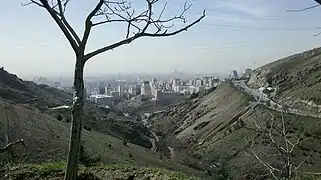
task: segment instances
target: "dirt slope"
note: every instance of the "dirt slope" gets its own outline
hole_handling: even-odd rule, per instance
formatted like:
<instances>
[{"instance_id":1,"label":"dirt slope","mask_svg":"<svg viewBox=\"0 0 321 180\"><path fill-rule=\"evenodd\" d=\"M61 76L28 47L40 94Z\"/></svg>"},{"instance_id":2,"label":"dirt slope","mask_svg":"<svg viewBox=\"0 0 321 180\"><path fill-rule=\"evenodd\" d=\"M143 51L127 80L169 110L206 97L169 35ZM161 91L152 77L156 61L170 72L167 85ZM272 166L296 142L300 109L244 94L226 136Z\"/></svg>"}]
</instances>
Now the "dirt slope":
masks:
<instances>
[{"instance_id":1,"label":"dirt slope","mask_svg":"<svg viewBox=\"0 0 321 180\"><path fill-rule=\"evenodd\" d=\"M240 177L245 174L260 173L259 169L265 169L251 156L249 156L250 139L256 137L253 147L259 151L264 151L270 153L275 153L269 144L262 144L263 139L257 134L255 122L261 124L266 128L271 120L272 113L278 123L282 117L280 113L272 111L261 105L257 106L249 102L250 97L234 87L227 83L220 86L213 92L207 95L190 100L168 109L162 114L154 118L153 128L158 136L165 141L169 147L174 147L178 161L182 162L192 167L202 169L211 169L210 166L215 166L215 168L224 168L235 177ZM321 170L321 151L313 149L321 143L320 139L321 126L320 119L290 115L285 114L283 117L291 129L292 136L306 132L308 133L304 134L312 138L301 146L295 153L296 159L299 161L305 158L311 152L313 157L306 163L304 163L304 167L310 171L317 171Z\"/></svg>"}]
</instances>

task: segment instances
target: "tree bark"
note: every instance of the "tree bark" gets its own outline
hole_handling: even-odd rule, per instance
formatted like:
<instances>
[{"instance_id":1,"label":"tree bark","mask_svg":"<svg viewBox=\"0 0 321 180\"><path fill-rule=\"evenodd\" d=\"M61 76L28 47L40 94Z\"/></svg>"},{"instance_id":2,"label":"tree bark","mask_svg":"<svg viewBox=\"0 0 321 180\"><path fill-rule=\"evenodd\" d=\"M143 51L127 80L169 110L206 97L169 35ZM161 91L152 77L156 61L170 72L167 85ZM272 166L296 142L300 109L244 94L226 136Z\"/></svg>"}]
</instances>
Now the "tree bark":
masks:
<instances>
[{"instance_id":1,"label":"tree bark","mask_svg":"<svg viewBox=\"0 0 321 180\"><path fill-rule=\"evenodd\" d=\"M84 61L84 57L83 55L81 56L77 56L74 75L74 85L73 83L74 93L72 109L72 116L71 133L69 143L69 147L67 161L67 167L65 176L65 180L75 180L77 176L78 170L78 161L80 145L82 125L81 126L83 114L84 96L84 83L83 79Z\"/></svg>"}]
</instances>

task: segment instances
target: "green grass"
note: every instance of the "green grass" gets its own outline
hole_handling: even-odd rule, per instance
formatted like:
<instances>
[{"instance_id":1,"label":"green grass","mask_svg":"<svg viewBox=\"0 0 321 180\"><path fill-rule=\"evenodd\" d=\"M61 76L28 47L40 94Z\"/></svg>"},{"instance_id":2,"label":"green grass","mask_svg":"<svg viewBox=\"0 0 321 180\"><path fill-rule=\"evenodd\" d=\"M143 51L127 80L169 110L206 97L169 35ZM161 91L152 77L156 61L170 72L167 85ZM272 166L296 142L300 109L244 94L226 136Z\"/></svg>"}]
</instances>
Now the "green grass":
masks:
<instances>
[{"instance_id":1,"label":"green grass","mask_svg":"<svg viewBox=\"0 0 321 180\"><path fill-rule=\"evenodd\" d=\"M125 164L100 164L100 165L89 167L85 167L81 166L79 169L78 179L120 179L127 179L130 177L135 177L135 179L147 180L148 179L181 180L188 179L201 179L196 177L192 177L180 172L176 172L167 170L161 168L145 167L139 167L131 165ZM65 163L58 162L56 163L34 164L28 164L11 167L10 170L6 169L6 175L9 179L14 180L34 180L39 179L54 180L52 179L58 180L63 179L64 173Z\"/></svg>"}]
</instances>

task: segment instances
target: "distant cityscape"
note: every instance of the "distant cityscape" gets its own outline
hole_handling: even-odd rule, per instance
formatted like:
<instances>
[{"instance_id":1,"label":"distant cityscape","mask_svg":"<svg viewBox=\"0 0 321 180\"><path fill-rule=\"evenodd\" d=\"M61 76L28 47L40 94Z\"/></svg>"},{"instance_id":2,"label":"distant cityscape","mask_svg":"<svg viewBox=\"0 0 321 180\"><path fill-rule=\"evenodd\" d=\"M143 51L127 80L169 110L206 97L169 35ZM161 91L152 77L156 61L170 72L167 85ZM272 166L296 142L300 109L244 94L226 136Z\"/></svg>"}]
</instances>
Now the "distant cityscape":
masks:
<instances>
[{"instance_id":1,"label":"distant cityscape","mask_svg":"<svg viewBox=\"0 0 321 180\"><path fill-rule=\"evenodd\" d=\"M140 79L134 80L117 80L107 81L107 83L101 82L97 83L89 82L85 82L85 88L84 95L86 99L96 103L102 106L112 106L120 102L133 99L138 98L149 101L159 101L164 98L168 98L176 96L187 96L193 93L203 92L209 89L214 88L221 84L224 80L218 77L209 75L200 76L190 79L182 79L174 76L166 80L154 77L150 79L145 78L144 80ZM248 68L240 76L236 70L234 70L229 74L228 79L249 78L253 70ZM73 88L70 86L64 86L64 83L60 81L56 81L47 85L49 85L69 93L73 93ZM46 80L39 78L33 80L37 83Z\"/></svg>"}]
</instances>

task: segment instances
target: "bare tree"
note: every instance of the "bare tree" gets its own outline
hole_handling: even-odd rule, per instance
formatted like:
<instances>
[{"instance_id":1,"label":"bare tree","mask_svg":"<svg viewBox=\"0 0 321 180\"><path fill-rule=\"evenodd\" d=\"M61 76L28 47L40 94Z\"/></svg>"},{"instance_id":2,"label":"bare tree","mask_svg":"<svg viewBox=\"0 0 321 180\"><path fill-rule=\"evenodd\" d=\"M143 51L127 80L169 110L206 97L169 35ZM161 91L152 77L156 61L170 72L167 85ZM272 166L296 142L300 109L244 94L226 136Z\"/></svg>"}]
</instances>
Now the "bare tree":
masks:
<instances>
[{"instance_id":1,"label":"bare tree","mask_svg":"<svg viewBox=\"0 0 321 180\"><path fill-rule=\"evenodd\" d=\"M315 147L302 161L294 158L294 151L298 150L299 146L301 146L303 142L311 138L311 137L304 137L304 131L298 136L291 133L291 126L289 122L286 122L282 112L282 116L280 122L278 123L274 115L271 114L272 117L269 123L266 128L261 124L255 121L256 131L260 134L256 138L262 137L264 139L260 142L264 144L269 144L272 148L265 147L260 147L259 146L260 150L255 150L254 145L257 141L257 139L252 139L250 147L250 153L260 164L264 166L269 173L266 175L271 175L274 179L279 180L279 179L288 180L292 178L294 174L298 172L301 167L311 156L314 150L320 146ZM262 150L266 148L267 154Z\"/></svg>"},{"instance_id":2,"label":"bare tree","mask_svg":"<svg viewBox=\"0 0 321 180\"><path fill-rule=\"evenodd\" d=\"M6 125L6 132L5 136L6 144L9 144L10 140L10 124L8 111L10 107L9 106L5 100L4 102L4 110L5 114L6 118L5 116L6 123L5 121Z\"/></svg>"},{"instance_id":3,"label":"bare tree","mask_svg":"<svg viewBox=\"0 0 321 180\"><path fill-rule=\"evenodd\" d=\"M130 0L96 0L98 1L96 5L88 15L84 21L85 29L82 38L77 34L75 29L70 24L65 16L65 12L70 1L71 0L30 0L25 5L35 4L43 8L47 11L58 26L71 46L75 54L76 58L74 73L74 81L73 85L74 89L74 95L72 108L72 121L70 141L67 162L67 169L65 179L71 180L76 178L77 172L77 162L79 151L79 147L81 136L81 131L82 111L84 103L83 98L84 89L83 72L85 64L88 60L95 56L123 45L128 44L141 37L163 37L172 36L188 30L189 28L198 23L205 17L205 10L203 13L198 19L180 29L172 30L175 22L180 21L186 23L185 13L192 7L186 3L185 4L182 12L177 15L170 18L164 18L163 15L166 9L167 5L161 6L161 10L157 15L155 12L155 8L158 4L160 0L144 0L146 5L145 11L137 12L133 7ZM87 43L91 32L93 28L100 26L115 23L125 23L127 28L126 31L125 38L117 42L98 49L88 53L86 51Z\"/></svg>"}]
</instances>

